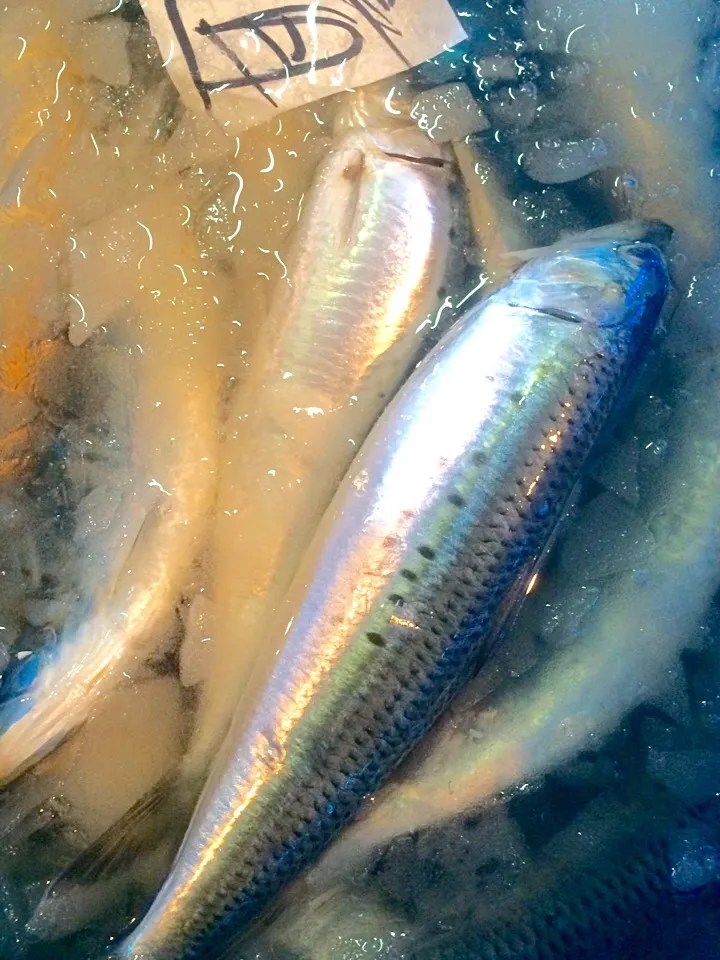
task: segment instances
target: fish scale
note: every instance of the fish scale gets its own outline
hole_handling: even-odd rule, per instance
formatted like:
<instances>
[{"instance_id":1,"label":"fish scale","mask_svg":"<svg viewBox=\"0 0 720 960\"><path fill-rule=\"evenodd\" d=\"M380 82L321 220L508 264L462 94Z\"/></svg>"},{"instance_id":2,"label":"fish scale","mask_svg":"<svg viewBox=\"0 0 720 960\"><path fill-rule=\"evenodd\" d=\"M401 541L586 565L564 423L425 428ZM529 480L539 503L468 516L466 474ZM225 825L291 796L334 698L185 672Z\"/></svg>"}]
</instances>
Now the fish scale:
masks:
<instances>
[{"instance_id":1,"label":"fish scale","mask_svg":"<svg viewBox=\"0 0 720 960\"><path fill-rule=\"evenodd\" d=\"M418 741L489 652L506 616L519 601L574 488L582 462L649 343L668 284L662 256L649 245L603 243L531 263L503 290L471 309L421 364L373 429L322 521L268 641L282 649L259 702L241 710L203 794L173 868L148 913L113 956L135 960L177 960L216 956L231 932L253 917L279 888L310 863Z\"/></svg>"}]
</instances>

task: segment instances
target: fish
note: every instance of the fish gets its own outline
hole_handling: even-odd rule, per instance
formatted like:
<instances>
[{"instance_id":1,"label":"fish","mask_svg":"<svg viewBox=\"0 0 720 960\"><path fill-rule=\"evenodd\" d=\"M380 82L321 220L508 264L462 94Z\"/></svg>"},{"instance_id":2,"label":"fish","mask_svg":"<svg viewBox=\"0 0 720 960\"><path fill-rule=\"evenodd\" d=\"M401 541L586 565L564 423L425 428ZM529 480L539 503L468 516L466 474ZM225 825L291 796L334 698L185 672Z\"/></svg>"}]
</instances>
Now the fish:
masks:
<instances>
[{"instance_id":1,"label":"fish","mask_svg":"<svg viewBox=\"0 0 720 960\"><path fill-rule=\"evenodd\" d=\"M711 352L707 357L693 357L691 371L686 370L667 435L669 449L643 510L650 518L654 543L648 559L625 573L600 593L583 619L580 636L514 682L508 684L487 700L471 684L462 703L458 702L452 720L437 727L427 755L408 777L389 785L316 868L315 884L324 889L333 877L395 837L482 807L502 792L532 782L611 733L633 707L660 691L681 650L690 643L720 585L720 545L716 534L720 521L720 452L715 427L720 411L716 389L718 364ZM673 325L677 337L702 338L702 329L679 316ZM623 537L619 535L609 550L623 550Z\"/></svg>"},{"instance_id":2,"label":"fish","mask_svg":"<svg viewBox=\"0 0 720 960\"><path fill-rule=\"evenodd\" d=\"M422 361L375 425L327 510L289 590L269 642L281 648L262 696L254 703L240 703L171 870L144 917L124 939L107 950L113 960L180 960L217 955L233 932L256 915L283 886L312 862L419 740L488 654L498 627L524 592L557 524L592 444L645 354L669 286L663 255L653 245L602 243L528 263L508 285L468 311Z\"/></svg>"},{"instance_id":3,"label":"fish","mask_svg":"<svg viewBox=\"0 0 720 960\"><path fill-rule=\"evenodd\" d=\"M8 648L20 632L29 592L39 584L37 513L28 489L36 481L38 464L57 434L43 397L47 383L53 377L64 352L61 333L65 304L58 266L61 252L67 242L67 228L53 193L53 171L62 163L71 165L73 145L87 113L76 91L68 47L61 30L48 31L49 23L59 24L71 14L52 1L41 8L30 3L5 8L0 15L0 79L7 93L0 108L0 273L4 303L0 317L0 500L3 505L0 534L3 547L0 628L3 667L7 664Z\"/></svg>"},{"instance_id":4,"label":"fish","mask_svg":"<svg viewBox=\"0 0 720 960\"><path fill-rule=\"evenodd\" d=\"M687 895L707 893L718 881L718 806L716 800L689 808L666 797L648 796L644 808L638 802L624 806L615 801L596 811L597 820L587 826L581 822L542 856L544 861L536 875L495 903L478 904L448 935L428 934L407 954L415 960L488 960L499 955L512 960L528 960L539 955L555 960L589 960L596 957L677 956L670 943L677 933ZM568 883L568 867L577 857L577 834L584 832L593 842L585 846L584 869ZM690 860L704 856L703 869L693 871L682 855ZM660 944L670 949L655 952Z\"/></svg>"},{"instance_id":5,"label":"fish","mask_svg":"<svg viewBox=\"0 0 720 960\"><path fill-rule=\"evenodd\" d=\"M219 405L216 335L218 326L210 279L189 229L175 230L178 190L167 188L142 205L114 217L107 240L114 253L122 245L135 268L132 287L125 291L134 300L122 320L108 323L96 334L94 347L116 361L100 368L114 373L102 386L107 395L108 417L93 439L119 455L109 459L104 478L78 507L75 536L82 571L75 600L65 622L54 639L29 656L15 660L0 680L0 783L6 785L50 753L87 719L107 691L126 680L154 649L175 612L190 567L202 542L216 488L217 434L207 426L218 421ZM135 247L145 251L141 265L132 255ZM154 242L148 247L149 223L154 231ZM78 446L87 452L87 437ZM86 452L80 466L92 456Z\"/></svg>"},{"instance_id":6,"label":"fish","mask_svg":"<svg viewBox=\"0 0 720 960\"><path fill-rule=\"evenodd\" d=\"M250 348L225 427L218 498L211 550L213 620L212 641L193 741L184 768L203 777L207 761L222 740L247 674L258 659L271 660L276 649L265 642L266 623L279 605L314 530L353 457L379 413L436 334L436 319L451 270L451 248L461 220L451 194L454 180L451 157L413 126L367 127L339 137L318 166L301 208L282 266L268 314Z\"/></svg>"},{"instance_id":7,"label":"fish","mask_svg":"<svg viewBox=\"0 0 720 960\"><path fill-rule=\"evenodd\" d=\"M0 78L7 93L0 108L0 254L4 303L0 326L0 479L25 480L33 459L33 453L48 437L34 391L38 380L51 365L59 349L57 316L64 306L58 288L58 258L67 237L51 187L53 169L63 163L71 164L73 144L87 111L78 98L68 64L73 60L61 30L47 31L50 18L61 24L70 14L52 1L42 9L32 4L9 7L0 14L2 26L0 45ZM55 308L55 317L47 307L50 302Z\"/></svg>"}]
</instances>

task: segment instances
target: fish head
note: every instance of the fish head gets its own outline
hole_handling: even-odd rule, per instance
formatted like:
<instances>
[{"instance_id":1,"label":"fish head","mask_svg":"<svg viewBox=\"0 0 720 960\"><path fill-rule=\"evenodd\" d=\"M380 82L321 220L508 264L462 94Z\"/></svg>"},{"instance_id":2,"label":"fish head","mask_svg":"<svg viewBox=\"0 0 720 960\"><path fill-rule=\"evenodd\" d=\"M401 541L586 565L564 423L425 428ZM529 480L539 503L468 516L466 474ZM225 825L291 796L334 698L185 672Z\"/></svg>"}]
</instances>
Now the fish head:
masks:
<instances>
[{"instance_id":1,"label":"fish head","mask_svg":"<svg viewBox=\"0 0 720 960\"><path fill-rule=\"evenodd\" d=\"M294 284L279 284L270 311L284 332L281 338L285 370L304 369L302 382L325 400L307 402L326 409L336 406L340 398L368 392L359 386L391 348L398 347L380 376L386 376L393 364L411 362L425 340L426 317L434 318L442 305L453 253L453 239L459 231L452 196L453 169L443 149L415 127L356 129L340 138L319 167L287 255L287 270ZM297 379L287 387L297 391Z\"/></svg>"},{"instance_id":2,"label":"fish head","mask_svg":"<svg viewBox=\"0 0 720 960\"><path fill-rule=\"evenodd\" d=\"M450 165L443 149L415 127L402 127L397 129L387 128L353 130L339 139L318 169L306 207L314 212L313 223L305 228L304 245L313 246L316 231L322 239L322 246L335 260L362 243L369 220L372 224L379 208L388 211L387 216L398 216L411 199L422 206L433 198L436 206L443 209L451 176ZM292 261L289 270L296 272Z\"/></svg>"},{"instance_id":3,"label":"fish head","mask_svg":"<svg viewBox=\"0 0 720 960\"><path fill-rule=\"evenodd\" d=\"M0 736L5 732L31 709L33 695L41 672L49 657L47 650L42 649L28 653L25 657L13 659L0 678Z\"/></svg>"},{"instance_id":4,"label":"fish head","mask_svg":"<svg viewBox=\"0 0 720 960\"><path fill-rule=\"evenodd\" d=\"M649 338L656 326L669 290L669 276L664 257L658 246L643 240L629 241L606 239L577 244L530 262L516 276L503 295L513 302L549 315L574 321L594 328L600 341L619 338L641 347Z\"/></svg>"},{"instance_id":5,"label":"fish head","mask_svg":"<svg viewBox=\"0 0 720 960\"><path fill-rule=\"evenodd\" d=\"M319 178L325 187L331 185L335 194L334 204L336 208L343 203L343 185L346 193L345 203L356 204L359 186L365 181L371 181L390 165L395 166L421 165L437 172L437 176L447 178L449 174L450 160L444 148L431 140L415 126L394 127L358 130L348 133L338 143L326 161Z\"/></svg>"}]
</instances>

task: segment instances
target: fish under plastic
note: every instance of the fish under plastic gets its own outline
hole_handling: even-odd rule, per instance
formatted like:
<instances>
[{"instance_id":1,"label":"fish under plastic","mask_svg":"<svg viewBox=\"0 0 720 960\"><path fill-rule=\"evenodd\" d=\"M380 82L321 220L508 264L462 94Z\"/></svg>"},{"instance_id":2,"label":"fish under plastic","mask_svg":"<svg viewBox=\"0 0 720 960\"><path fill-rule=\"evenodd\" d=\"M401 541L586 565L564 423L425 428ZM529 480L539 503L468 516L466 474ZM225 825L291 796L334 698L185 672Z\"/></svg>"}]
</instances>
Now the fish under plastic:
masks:
<instances>
[{"instance_id":1,"label":"fish under plastic","mask_svg":"<svg viewBox=\"0 0 720 960\"><path fill-rule=\"evenodd\" d=\"M85 521L76 525L75 545L80 571L74 603L56 640L19 667L6 686L0 681L0 782L8 783L49 753L85 721L104 694L124 680L128 671L148 657L174 617L174 608L202 539L215 488L217 434L206 426L217 419L219 402L218 370L215 364L217 324L209 321L218 312L189 229L171 238L163 229L178 191L159 192L141 207L143 218L155 227L156 243L137 270L137 288L129 322L108 323L82 347L82 357L102 369L102 398L108 455L103 477L78 508ZM197 283L183 283L172 263L182 261ZM164 297L154 298L149 278L162 287ZM112 243L121 242L118 230Z\"/></svg>"},{"instance_id":2,"label":"fish under plastic","mask_svg":"<svg viewBox=\"0 0 720 960\"><path fill-rule=\"evenodd\" d=\"M529 960L540 955L551 960L592 960L600 956L622 960L629 955L675 957L674 952L657 949L664 936L671 938L685 900L690 896L711 895L720 878L720 812L716 798L695 808L685 808L667 798L650 798L645 805L611 806L594 828L584 830L593 840L581 873L569 875L568 868L573 856L573 838L565 837L524 890L512 891L498 904L478 906L448 934L429 936L408 954L414 960L491 960L500 955L510 960Z\"/></svg>"},{"instance_id":3,"label":"fish under plastic","mask_svg":"<svg viewBox=\"0 0 720 960\"><path fill-rule=\"evenodd\" d=\"M243 704L198 805L172 869L145 917L108 955L125 960L175 960L212 956L290 880L312 861L414 745L485 656L502 616L524 592L534 567L563 512L579 470L617 398L644 356L669 286L661 252L651 245L606 243L532 262L505 288L468 313L421 364L375 426L323 520L295 580L275 629L286 636L272 676L258 704Z\"/></svg>"},{"instance_id":4,"label":"fish under plastic","mask_svg":"<svg viewBox=\"0 0 720 960\"><path fill-rule=\"evenodd\" d=\"M489 862L487 875L466 877L475 895L461 898L459 890L438 906L430 923L415 913L416 901L411 889L405 904L363 885L355 889L344 884L320 897L304 889L305 900L288 903L271 928L228 955L227 960L341 960L358 960L374 952L391 960L562 960L628 960L629 956L667 960L684 954L675 951L681 941L679 925L694 906L711 910L720 876L720 812L717 797L689 807L647 782L631 797L617 784L588 803L564 828L536 848L524 851L520 867L503 866L494 877ZM443 862L448 839L441 827L428 853ZM465 837L473 845L478 839L470 826Z\"/></svg>"},{"instance_id":5,"label":"fish under plastic","mask_svg":"<svg viewBox=\"0 0 720 960\"><path fill-rule=\"evenodd\" d=\"M412 126L400 123L395 127L359 129L338 138L317 169L299 215L268 314L250 350L245 374L231 403L222 455L217 509L212 538L213 636L193 740L184 766L189 775L205 775L207 762L221 741L249 671L271 661L276 647L265 643L266 624L279 605L314 530L353 457L379 413L435 337L443 288L451 281L457 255L452 256L451 237L457 237L459 217L452 201L453 170L447 153Z\"/></svg>"}]
</instances>

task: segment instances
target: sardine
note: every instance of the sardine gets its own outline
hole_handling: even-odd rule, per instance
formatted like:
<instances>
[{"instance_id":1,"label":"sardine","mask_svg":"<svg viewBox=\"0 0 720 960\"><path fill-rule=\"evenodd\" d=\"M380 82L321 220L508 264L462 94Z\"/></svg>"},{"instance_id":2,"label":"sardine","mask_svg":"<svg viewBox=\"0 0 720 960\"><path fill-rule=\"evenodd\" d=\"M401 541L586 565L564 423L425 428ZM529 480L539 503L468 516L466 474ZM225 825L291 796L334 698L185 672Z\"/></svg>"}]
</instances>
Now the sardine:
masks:
<instances>
[{"instance_id":1,"label":"sardine","mask_svg":"<svg viewBox=\"0 0 720 960\"><path fill-rule=\"evenodd\" d=\"M282 648L260 702L241 705L169 875L143 920L110 955L127 960L174 960L213 956L233 930L256 914L283 885L313 860L424 733L483 658L502 620L523 593L558 521L592 443L646 349L668 289L663 256L652 245L604 243L531 263L505 288L468 312L419 366L373 429L322 521L289 592L271 643Z\"/></svg>"},{"instance_id":2,"label":"sardine","mask_svg":"<svg viewBox=\"0 0 720 960\"><path fill-rule=\"evenodd\" d=\"M630 957L678 956L673 950L654 952L665 936L676 931L684 898L716 885L720 811L716 798L692 809L660 793L649 795L632 805L605 800L604 809L598 801L594 819L581 815L577 828L560 835L543 854L543 862L524 882L493 901L478 900L452 931L441 935L428 931L406 955L414 960L493 960L500 955L508 960L594 960L600 956L620 960ZM569 870L584 853L582 868L576 875ZM683 855L697 858L690 870ZM703 866L699 870L696 864L704 855ZM683 849L683 841L697 846ZM578 844L578 835L589 839Z\"/></svg>"},{"instance_id":3,"label":"sardine","mask_svg":"<svg viewBox=\"0 0 720 960\"><path fill-rule=\"evenodd\" d=\"M190 231L175 229L177 190L158 193L138 211L144 220L139 226L135 209L112 221L110 250L126 242L131 248L141 242L147 250L135 272L137 286L129 320L107 325L102 340L126 360L125 371L113 385L114 426L121 432L105 441L128 452L125 460L87 511L87 534L82 540L84 577L78 589L79 597L57 638L4 674L0 688L0 783L11 780L47 754L85 720L102 695L152 652L174 609L203 536L215 490L217 435L208 425L217 421L219 394L214 301ZM149 251L143 226L156 237Z\"/></svg>"},{"instance_id":4,"label":"sardine","mask_svg":"<svg viewBox=\"0 0 720 960\"><path fill-rule=\"evenodd\" d=\"M0 14L0 80L7 93L0 105L0 258L4 307L0 319L0 475L15 478L25 473L39 445L47 438L35 393L37 383L57 353L58 317L63 310L58 281L58 256L67 240L63 212L51 187L53 170L64 163L71 166L73 141L87 114L65 69L72 58L62 30L47 31L50 19L61 24L71 13L53 1L41 8L30 3L5 8Z\"/></svg>"},{"instance_id":5,"label":"sardine","mask_svg":"<svg viewBox=\"0 0 720 960\"><path fill-rule=\"evenodd\" d=\"M343 884L317 897L300 887L297 901L291 899L269 929L230 952L226 960L267 960L280 956L287 960L363 960L370 953L394 960L582 960L674 957L686 954L673 949L679 923L688 912L688 898L711 900L718 879L720 811L716 797L690 808L651 784L629 799L625 790L603 792L539 849L524 850L521 863L509 871L507 862L480 879L468 870L464 897L458 887L460 876L449 875L449 895L435 906L427 919L421 909L428 904L427 891L418 894L410 876L406 902L400 903L378 891L375 876L358 884ZM428 859L434 858L440 873L447 864L444 844L450 839L441 828L435 839L414 850L419 876L427 875ZM485 833L482 826L462 831L464 849L508 841L496 819L491 819Z\"/></svg>"},{"instance_id":6,"label":"sardine","mask_svg":"<svg viewBox=\"0 0 720 960\"><path fill-rule=\"evenodd\" d=\"M207 761L224 736L249 668L258 657L274 658L276 646L266 643L265 624L280 603L313 532L355 452L385 404L409 372L433 332L448 271L454 222L451 165L445 152L412 126L393 129L361 130L342 137L319 166L301 209L288 253L284 257L270 311L250 349L243 378L232 404L224 442L212 553L214 617L209 670L205 681L195 737L185 767L204 775Z\"/></svg>"},{"instance_id":7,"label":"sardine","mask_svg":"<svg viewBox=\"0 0 720 960\"><path fill-rule=\"evenodd\" d=\"M482 806L502 791L533 781L611 733L625 714L661 687L679 653L690 641L720 584L720 454L716 426L720 410L717 389L717 365L710 352L703 362L694 357L676 406L668 434L669 450L644 509L653 522L654 546L646 562L622 575L599 596L583 620L581 636L486 702L469 686L466 703L459 705L452 723L439 724L426 759L409 776L378 794L372 808L345 833L314 871L315 886L324 888L338 871L346 872L349 863L395 837ZM675 335L717 347L717 333L711 338L685 315L674 320ZM622 551L627 546L618 534L608 550Z\"/></svg>"}]
</instances>

